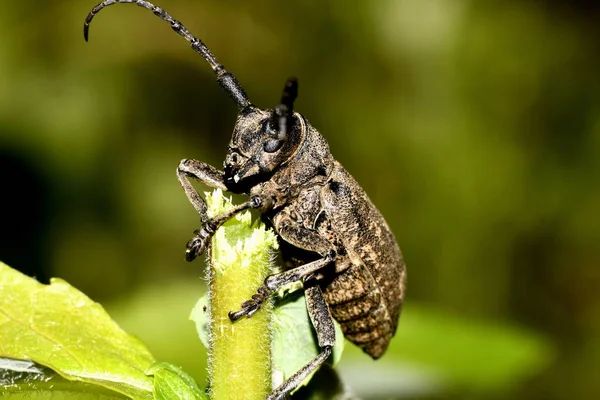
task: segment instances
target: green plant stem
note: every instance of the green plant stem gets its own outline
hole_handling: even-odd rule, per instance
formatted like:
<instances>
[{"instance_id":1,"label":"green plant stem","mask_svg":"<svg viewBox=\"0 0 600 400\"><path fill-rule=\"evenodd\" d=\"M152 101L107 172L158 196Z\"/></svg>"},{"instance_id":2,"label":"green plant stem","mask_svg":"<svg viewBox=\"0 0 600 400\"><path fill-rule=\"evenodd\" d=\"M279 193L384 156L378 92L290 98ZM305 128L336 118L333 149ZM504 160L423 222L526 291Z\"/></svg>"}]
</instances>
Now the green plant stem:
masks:
<instances>
[{"instance_id":1,"label":"green plant stem","mask_svg":"<svg viewBox=\"0 0 600 400\"><path fill-rule=\"evenodd\" d=\"M244 318L232 324L228 316L228 312L239 310L242 303L251 298L269 273L272 247L276 245L276 239L272 232L266 231L264 227L251 224L250 213L244 213L229 221L216 232L212 240L209 277L210 343L209 371L210 377L210 396L212 400L245 399L254 400L264 399L271 390L271 323L272 305L270 301L266 301L260 310L250 318ZM209 197L209 215L223 210L211 203L221 202L224 207L229 207L230 203L222 199L222 195L216 191Z\"/></svg>"}]
</instances>

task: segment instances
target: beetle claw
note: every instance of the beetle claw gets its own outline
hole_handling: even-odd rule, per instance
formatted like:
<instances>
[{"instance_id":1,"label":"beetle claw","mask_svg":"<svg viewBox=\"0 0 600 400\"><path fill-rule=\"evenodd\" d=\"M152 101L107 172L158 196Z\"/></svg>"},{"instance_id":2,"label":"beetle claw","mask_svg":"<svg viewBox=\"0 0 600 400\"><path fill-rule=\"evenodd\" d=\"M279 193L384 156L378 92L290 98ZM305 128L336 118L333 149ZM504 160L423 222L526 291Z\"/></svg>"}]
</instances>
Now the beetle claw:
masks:
<instances>
[{"instance_id":1,"label":"beetle claw","mask_svg":"<svg viewBox=\"0 0 600 400\"><path fill-rule=\"evenodd\" d=\"M201 230L196 230L193 232L197 235L189 241L186 246L186 250L185 255L187 261L190 262L194 260L198 256L204 253L210 241L210 235L203 229Z\"/></svg>"},{"instance_id":2,"label":"beetle claw","mask_svg":"<svg viewBox=\"0 0 600 400\"><path fill-rule=\"evenodd\" d=\"M229 312L228 315L231 321L234 322L244 316L251 317L254 313L260 309L261 304L249 301L242 304L242 308L238 311L234 312Z\"/></svg>"},{"instance_id":3,"label":"beetle claw","mask_svg":"<svg viewBox=\"0 0 600 400\"><path fill-rule=\"evenodd\" d=\"M256 294L252 295L251 299L246 301L241 304L241 310L234 312L229 312L228 316L233 323L245 315L249 318L257 312L261 307L263 303L269 294L269 290L265 287L261 286L258 290Z\"/></svg>"}]
</instances>

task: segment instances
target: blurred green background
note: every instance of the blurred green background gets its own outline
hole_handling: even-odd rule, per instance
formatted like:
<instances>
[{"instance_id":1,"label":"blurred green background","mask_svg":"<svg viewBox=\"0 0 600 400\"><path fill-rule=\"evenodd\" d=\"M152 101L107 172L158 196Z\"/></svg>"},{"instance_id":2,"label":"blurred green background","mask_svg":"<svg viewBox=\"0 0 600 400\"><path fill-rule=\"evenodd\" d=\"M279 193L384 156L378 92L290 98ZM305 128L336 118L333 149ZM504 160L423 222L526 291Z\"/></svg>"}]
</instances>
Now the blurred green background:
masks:
<instances>
[{"instance_id":1,"label":"blurred green background","mask_svg":"<svg viewBox=\"0 0 600 400\"><path fill-rule=\"evenodd\" d=\"M276 106L286 77L299 76L300 92L297 107L326 138L335 157L353 174L386 217L403 249L409 272L409 291L403 316L388 355L375 363L350 345L339 368L344 383L361 398L438 399L600 399L600 103L600 3L592 1L383 0L376 2L320 1L284 2L271 1L162 0L160 4L210 47L220 61L240 79L254 104L264 107ZM101 12L93 22L88 45L82 38L83 20L95 2L20 0L0 4L0 260L43 281L58 275L105 305L123 327L145 340L158 359L181 365L202 383L205 376L205 355L187 315L204 289L202 262L185 263L182 250L200 221L180 188L174 172L181 158L194 158L221 166L237 110L218 86L209 67L166 23L134 5L116 5Z\"/></svg>"}]
</instances>

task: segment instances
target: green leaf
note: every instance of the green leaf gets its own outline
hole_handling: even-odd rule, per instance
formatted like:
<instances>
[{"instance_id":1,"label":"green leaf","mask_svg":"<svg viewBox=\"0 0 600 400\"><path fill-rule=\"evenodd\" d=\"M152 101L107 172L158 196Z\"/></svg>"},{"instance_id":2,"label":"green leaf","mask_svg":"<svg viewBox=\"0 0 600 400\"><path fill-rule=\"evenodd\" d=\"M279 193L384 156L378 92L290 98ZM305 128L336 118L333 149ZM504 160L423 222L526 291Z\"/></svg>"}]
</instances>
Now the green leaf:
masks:
<instances>
[{"instance_id":1,"label":"green leaf","mask_svg":"<svg viewBox=\"0 0 600 400\"><path fill-rule=\"evenodd\" d=\"M109 400L126 399L126 396L99 386L83 382L66 380L55 372L47 368L29 361L0 358L0 399L22 400L44 400L49 399L76 400Z\"/></svg>"},{"instance_id":2,"label":"green leaf","mask_svg":"<svg viewBox=\"0 0 600 400\"><path fill-rule=\"evenodd\" d=\"M160 362L152 366L147 372L154 376L154 400L190 400L194 399L201 400L208 399L207 395L199 389L195 381L180 368L171 364Z\"/></svg>"},{"instance_id":3,"label":"green leaf","mask_svg":"<svg viewBox=\"0 0 600 400\"><path fill-rule=\"evenodd\" d=\"M208 311L209 301L209 297L208 292L198 300L191 313L190 318L195 324L198 335L203 345L208 349L210 345L209 335L209 320L210 316Z\"/></svg>"},{"instance_id":4,"label":"green leaf","mask_svg":"<svg viewBox=\"0 0 600 400\"><path fill-rule=\"evenodd\" d=\"M124 332L109 316L102 307L61 279L52 279L50 285L44 285L0 263L0 327L0 356L16 359L31 360L50 368L65 378L100 385L133 398L152 399L153 380L144 373L154 362L152 355L138 339Z\"/></svg>"},{"instance_id":5,"label":"green leaf","mask_svg":"<svg viewBox=\"0 0 600 400\"><path fill-rule=\"evenodd\" d=\"M152 283L148 282L144 285L139 285L124 296L103 305L115 321L125 330L139 337L150 350L155 359L172 363L179 366L189 374L198 382L207 382L207 353L205 347L198 342L198 337L189 322L189 305L194 303L205 291L204 285L200 278L196 279L185 278L176 280L164 279L159 282ZM156 330L158 320L161 328Z\"/></svg>"}]
</instances>

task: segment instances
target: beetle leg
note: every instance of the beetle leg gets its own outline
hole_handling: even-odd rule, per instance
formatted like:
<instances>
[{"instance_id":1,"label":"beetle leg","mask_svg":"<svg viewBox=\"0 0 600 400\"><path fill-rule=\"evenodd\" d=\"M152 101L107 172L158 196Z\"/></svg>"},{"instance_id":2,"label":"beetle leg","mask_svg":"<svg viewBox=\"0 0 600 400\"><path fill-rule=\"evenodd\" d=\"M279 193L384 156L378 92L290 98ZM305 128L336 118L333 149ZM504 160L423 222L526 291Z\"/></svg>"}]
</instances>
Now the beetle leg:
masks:
<instances>
[{"instance_id":1,"label":"beetle leg","mask_svg":"<svg viewBox=\"0 0 600 400\"><path fill-rule=\"evenodd\" d=\"M189 180L190 177L198 180L207 186L223 190L227 190L224 180L223 172L218 170L210 165L193 159L184 159L180 163L177 169L177 176L189 200L199 214L203 225L201 229L195 231L195 237L188 242L186 248L186 260L191 261L204 252L213 234L221 225L239 212L252 208L261 208L269 205L258 196L253 196L248 201L212 218L208 218L207 213L207 206L205 201L199 194Z\"/></svg>"},{"instance_id":2,"label":"beetle leg","mask_svg":"<svg viewBox=\"0 0 600 400\"><path fill-rule=\"evenodd\" d=\"M259 310L263 303L266 299L270 292L275 290L290 283L305 280L324 267L334 261L336 256L334 251L330 251L325 257L317 260L277 274L269 275L265 280L265 284L257 289L257 294L253 295L251 299L243 303L239 311L229 313L229 318L233 322L245 315L251 317L255 312Z\"/></svg>"},{"instance_id":3,"label":"beetle leg","mask_svg":"<svg viewBox=\"0 0 600 400\"><path fill-rule=\"evenodd\" d=\"M336 340L333 319L324 297L321 289L316 281L305 282L305 294L307 307L312 324L316 332L319 346L322 350L317 356L302 368L279 386L267 397L267 400L277 400L284 399L290 392L296 388L313 372L322 365L332 352Z\"/></svg>"},{"instance_id":4,"label":"beetle leg","mask_svg":"<svg viewBox=\"0 0 600 400\"><path fill-rule=\"evenodd\" d=\"M201 217L201 220L204 224L208 219L206 212L207 207L205 202L191 183L189 179L190 177L198 180L209 187L227 190L224 181L223 172L218 170L210 165L193 159L183 159L180 163L177 169L177 175L181 185L183 188L187 197Z\"/></svg>"},{"instance_id":5,"label":"beetle leg","mask_svg":"<svg viewBox=\"0 0 600 400\"><path fill-rule=\"evenodd\" d=\"M269 290L273 291L290 283L299 281L305 279L332 262L333 262L336 256L334 251L330 251L324 258L320 259L277 274L269 275L265 280L264 286L266 286Z\"/></svg>"},{"instance_id":6,"label":"beetle leg","mask_svg":"<svg viewBox=\"0 0 600 400\"><path fill-rule=\"evenodd\" d=\"M200 229L195 231L196 236L187 243L186 250L186 260L191 261L203 253L206 249L213 235L220 226L238 213L251 208L260 208L264 205L262 199L258 196L252 196L249 200L230 209L212 218L207 217L203 222L203 227Z\"/></svg>"}]
</instances>

